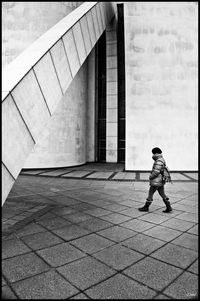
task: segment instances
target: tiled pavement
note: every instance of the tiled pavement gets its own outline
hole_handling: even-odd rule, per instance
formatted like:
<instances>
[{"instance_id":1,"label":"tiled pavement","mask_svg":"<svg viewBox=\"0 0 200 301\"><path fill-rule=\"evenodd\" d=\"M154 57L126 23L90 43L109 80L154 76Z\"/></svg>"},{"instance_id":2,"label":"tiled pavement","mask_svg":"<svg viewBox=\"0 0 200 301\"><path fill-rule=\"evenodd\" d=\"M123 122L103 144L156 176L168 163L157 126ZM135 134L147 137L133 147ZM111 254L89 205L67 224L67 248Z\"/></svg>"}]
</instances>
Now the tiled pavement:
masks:
<instances>
[{"instance_id":1,"label":"tiled pavement","mask_svg":"<svg viewBox=\"0 0 200 301\"><path fill-rule=\"evenodd\" d=\"M159 195L155 194L154 202L151 206L149 213L139 212L137 208L144 204L148 188L146 173L124 173L121 165L102 165L98 168L91 166L84 167L51 171L41 170L27 173L23 172L18 178L2 208L3 231L2 242L2 295L4 299L136 299L191 299L197 296L198 282L198 206L197 173L176 173L173 184L166 184L166 190L174 209L169 215L162 212L164 207Z\"/></svg>"}]
</instances>

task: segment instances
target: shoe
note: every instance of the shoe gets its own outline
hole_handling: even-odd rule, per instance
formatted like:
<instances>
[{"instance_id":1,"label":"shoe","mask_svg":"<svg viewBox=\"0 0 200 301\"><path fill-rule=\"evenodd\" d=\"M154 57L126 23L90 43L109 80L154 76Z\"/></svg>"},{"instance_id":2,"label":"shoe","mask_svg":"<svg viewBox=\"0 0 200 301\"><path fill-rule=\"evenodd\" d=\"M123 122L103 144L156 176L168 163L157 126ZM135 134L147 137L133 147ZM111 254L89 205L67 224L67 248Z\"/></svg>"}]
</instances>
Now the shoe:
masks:
<instances>
[{"instance_id":1,"label":"shoe","mask_svg":"<svg viewBox=\"0 0 200 301\"><path fill-rule=\"evenodd\" d=\"M148 212L149 211L149 207L151 203L150 201L147 201L143 207L137 209L140 211L144 212Z\"/></svg>"},{"instance_id":2,"label":"shoe","mask_svg":"<svg viewBox=\"0 0 200 301\"><path fill-rule=\"evenodd\" d=\"M172 208L169 201L168 202L169 198L166 198L166 200L163 200L166 206L166 209L162 211L165 213L168 213L172 211Z\"/></svg>"}]
</instances>

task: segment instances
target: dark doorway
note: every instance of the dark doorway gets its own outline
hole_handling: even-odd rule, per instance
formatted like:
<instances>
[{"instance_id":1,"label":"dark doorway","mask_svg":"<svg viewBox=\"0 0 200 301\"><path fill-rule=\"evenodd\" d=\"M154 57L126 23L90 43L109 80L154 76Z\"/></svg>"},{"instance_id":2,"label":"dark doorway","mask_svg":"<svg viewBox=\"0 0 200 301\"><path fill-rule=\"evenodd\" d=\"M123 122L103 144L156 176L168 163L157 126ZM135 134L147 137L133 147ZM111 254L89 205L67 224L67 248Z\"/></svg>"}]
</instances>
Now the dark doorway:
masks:
<instances>
[{"instance_id":1,"label":"dark doorway","mask_svg":"<svg viewBox=\"0 0 200 301\"><path fill-rule=\"evenodd\" d=\"M96 48L96 101L97 123L97 131L96 135L97 139L96 141L97 149L97 161L100 162L106 162L106 33L104 32L97 43Z\"/></svg>"},{"instance_id":2,"label":"dark doorway","mask_svg":"<svg viewBox=\"0 0 200 301\"><path fill-rule=\"evenodd\" d=\"M125 161L125 145L126 141L125 138L125 121L126 123L125 114L126 114L125 109L125 59L124 38L124 8L123 4L118 4L117 6L118 16L117 37L117 53L118 75L118 162L120 163L124 163Z\"/></svg>"}]
</instances>

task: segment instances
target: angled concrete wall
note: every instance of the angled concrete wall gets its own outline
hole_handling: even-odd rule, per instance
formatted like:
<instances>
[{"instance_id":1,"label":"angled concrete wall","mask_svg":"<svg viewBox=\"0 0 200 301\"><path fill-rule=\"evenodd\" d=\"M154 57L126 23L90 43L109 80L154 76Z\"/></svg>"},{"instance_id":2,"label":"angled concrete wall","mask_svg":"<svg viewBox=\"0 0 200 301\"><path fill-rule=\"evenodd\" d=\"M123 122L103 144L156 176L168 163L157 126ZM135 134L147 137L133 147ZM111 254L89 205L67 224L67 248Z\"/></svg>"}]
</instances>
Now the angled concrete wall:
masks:
<instances>
[{"instance_id":1,"label":"angled concrete wall","mask_svg":"<svg viewBox=\"0 0 200 301\"><path fill-rule=\"evenodd\" d=\"M83 164L88 161L86 157L87 153L87 147L93 149L89 146L91 143L86 144L87 138L91 140L92 138L92 129L94 132L94 126L92 123L93 113L89 116L87 115L88 109L94 112L94 101L92 106L91 104L94 99L94 86L92 94L90 90L90 99L88 96L88 85L90 81L90 76L88 82L88 66L90 59L90 54L89 56L80 69L64 94L55 110L54 114L45 127L43 134L28 157L23 167L24 168L42 168L63 167ZM87 128L89 129L91 136L88 135ZM90 108L88 108L88 102L90 102ZM90 126L86 126L88 122Z\"/></svg>"},{"instance_id":2,"label":"angled concrete wall","mask_svg":"<svg viewBox=\"0 0 200 301\"><path fill-rule=\"evenodd\" d=\"M125 37L126 97L126 170L150 170L152 165L151 152L152 147L159 146L163 151L164 155L171 170L198 170L197 116L198 102L198 85L197 81L198 75L198 6L197 2L124 2Z\"/></svg>"},{"instance_id":3,"label":"angled concrete wall","mask_svg":"<svg viewBox=\"0 0 200 301\"><path fill-rule=\"evenodd\" d=\"M4 178L2 182L3 188L3 203L12 186L13 182L17 177L27 158L34 146L43 134L42 133L61 99L95 45L99 38L114 15L113 6L108 2L86 2L70 14L59 22L37 40L3 70L2 97L3 135L2 160L4 168ZM81 163L78 158L77 164Z\"/></svg>"}]
</instances>

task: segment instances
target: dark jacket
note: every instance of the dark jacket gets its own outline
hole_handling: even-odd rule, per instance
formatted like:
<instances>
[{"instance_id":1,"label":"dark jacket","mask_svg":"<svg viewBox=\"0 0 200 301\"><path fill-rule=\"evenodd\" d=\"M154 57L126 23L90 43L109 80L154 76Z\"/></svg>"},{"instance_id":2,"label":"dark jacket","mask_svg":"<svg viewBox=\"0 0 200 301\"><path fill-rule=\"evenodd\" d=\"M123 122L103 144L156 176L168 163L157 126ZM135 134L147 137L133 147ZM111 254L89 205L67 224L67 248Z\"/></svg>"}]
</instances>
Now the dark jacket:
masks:
<instances>
[{"instance_id":1,"label":"dark jacket","mask_svg":"<svg viewBox=\"0 0 200 301\"><path fill-rule=\"evenodd\" d=\"M162 155L163 154L154 154L152 157L155 162L154 162L151 173L149 177L150 183L151 186L155 186L159 187L164 185L165 183L162 179L161 171L164 165L166 164L164 159Z\"/></svg>"}]
</instances>

